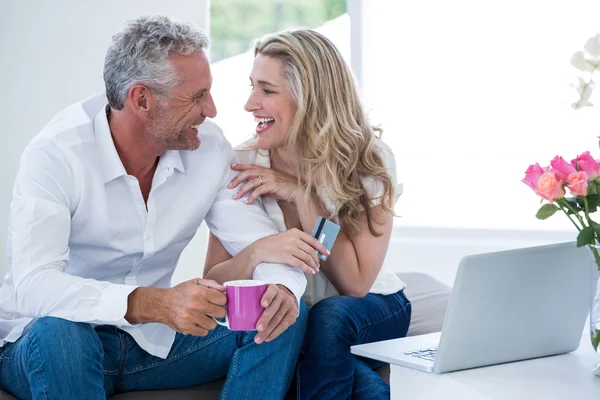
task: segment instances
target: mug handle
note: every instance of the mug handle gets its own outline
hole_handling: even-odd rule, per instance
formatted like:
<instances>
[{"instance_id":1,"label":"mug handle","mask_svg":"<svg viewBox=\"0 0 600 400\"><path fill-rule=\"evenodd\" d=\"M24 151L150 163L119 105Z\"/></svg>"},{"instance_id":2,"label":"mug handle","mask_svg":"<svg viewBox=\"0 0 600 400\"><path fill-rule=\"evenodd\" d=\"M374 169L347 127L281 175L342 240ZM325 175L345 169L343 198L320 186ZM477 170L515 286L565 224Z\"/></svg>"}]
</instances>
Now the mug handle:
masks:
<instances>
[{"instance_id":1,"label":"mug handle","mask_svg":"<svg viewBox=\"0 0 600 400\"><path fill-rule=\"evenodd\" d=\"M213 317L210 317L214 319L217 324L228 328L229 330L230 328L228 320L227 313L225 316L225 320L226 321L222 322L217 319Z\"/></svg>"}]
</instances>

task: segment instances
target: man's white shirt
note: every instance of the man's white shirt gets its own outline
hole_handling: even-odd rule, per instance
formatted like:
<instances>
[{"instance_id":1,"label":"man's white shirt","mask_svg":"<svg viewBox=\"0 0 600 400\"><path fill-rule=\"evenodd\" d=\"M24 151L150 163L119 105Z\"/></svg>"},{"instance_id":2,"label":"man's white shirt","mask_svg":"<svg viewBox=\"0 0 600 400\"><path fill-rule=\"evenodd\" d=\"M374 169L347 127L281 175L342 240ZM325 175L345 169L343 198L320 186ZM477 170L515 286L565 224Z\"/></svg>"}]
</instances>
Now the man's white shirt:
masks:
<instances>
[{"instance_id":1,"label":"man's white shirt","mask_svg":"<svg viewBox=\"0 0 600 400\"><path fill-rule=\"evenodd\" d=\"M13 192L7 246L8 272L0 289L0 346L17 340L36 318L50 316L97 325L115 325L128 332L144 350L158 357L166 358L175 338L175 331L159 322L132 326L125 318L128 295L138 286L167 288L181 253L204 220L230 254L235 255L256 240L278 232L275 225L258 204L247 205L232 198L236 190L226 188L236 173L229 168L236 159L232 147L214 123L207 121L199 127L200 147L194 151L168 151L160 156L146 207L137 179L127 174L114 146L106 115L107 100L104 95L98 95L64 109L34 138L23 153ZM285 285L300 299L306 287L306 278L300 270L282 264L262 263L255 270L252 278ZM204 260L198 259L196 276L201 277Z\"/></svg>"}]
</instances>

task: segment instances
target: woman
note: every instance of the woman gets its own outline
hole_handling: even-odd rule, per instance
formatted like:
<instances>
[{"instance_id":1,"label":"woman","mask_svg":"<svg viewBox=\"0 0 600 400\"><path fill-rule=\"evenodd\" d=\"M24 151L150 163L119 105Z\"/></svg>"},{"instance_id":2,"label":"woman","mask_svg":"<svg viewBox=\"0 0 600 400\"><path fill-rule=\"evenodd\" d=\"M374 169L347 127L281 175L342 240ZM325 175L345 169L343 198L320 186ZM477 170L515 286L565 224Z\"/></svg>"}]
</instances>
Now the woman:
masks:
<instances>
[{"instance_id":1,"label":"woman","mask_svg":"<svg viewBox=\"0 0 600 400\"><path fill-rule=\"evenodd\" d=\"M389 147L376 137L375 130L367 122L351 72L334 45L319 33L309 30L296 30L268 36L256 44L254 65L250 78L252 90L245 108L257 120L256 137L238 148L240 163L231 167L241 173L231 182L230 187L240 187L234 197L250 202L259 199L281 233L255 243L250 251L257 255L253 262L267 261L286 263L303 269L307 274L308 284L304 298L310 309L308 328L297 376L298 399L389 398L389 386L371 369L377 365L368 360L354 357L349 346L405 336L410 322L411 304L403 294L404 284L396 275L382 268L389 243L393 224L393 207L401 191L401 185L396 184L395 159ZM320 261L308 239L297 241L290 245L290 235L310 234L319 216L330 218L342 228L326 262ZM220 280L214 265L230 258L216 237L211 236L205 269L206 277Z\"/></svg>"}]
</instances>

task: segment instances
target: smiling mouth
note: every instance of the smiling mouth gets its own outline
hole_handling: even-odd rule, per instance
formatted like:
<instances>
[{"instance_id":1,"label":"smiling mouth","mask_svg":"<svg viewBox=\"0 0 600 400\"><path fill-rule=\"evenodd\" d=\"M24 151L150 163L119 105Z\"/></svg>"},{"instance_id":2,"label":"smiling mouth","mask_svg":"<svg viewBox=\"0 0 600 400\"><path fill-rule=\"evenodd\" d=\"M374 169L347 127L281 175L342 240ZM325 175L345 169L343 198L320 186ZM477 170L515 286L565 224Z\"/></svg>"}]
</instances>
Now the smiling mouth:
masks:
<instances>
[{"instance_id":1,"label":"smiling mouth","mask_svg":"<svg viewBox=\"0 0 600 400\"><path fill-rule=\"evenodd\" d=\"M255 120L258 124L256 128L257 135L264 132L270 128L274 123L274 118L266 117L255 117Z\"/></svg>"}]
</instances>

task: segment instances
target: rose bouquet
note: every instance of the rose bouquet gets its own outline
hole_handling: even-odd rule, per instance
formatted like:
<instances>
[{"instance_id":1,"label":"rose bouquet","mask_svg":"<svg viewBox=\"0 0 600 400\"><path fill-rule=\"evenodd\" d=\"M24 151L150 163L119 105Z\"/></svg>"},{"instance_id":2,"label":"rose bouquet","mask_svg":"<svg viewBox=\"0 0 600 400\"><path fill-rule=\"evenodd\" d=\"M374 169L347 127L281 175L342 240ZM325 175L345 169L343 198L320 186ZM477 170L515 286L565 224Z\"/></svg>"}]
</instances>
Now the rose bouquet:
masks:
<instances>
[{"instance_id":1,"label":"rose bouquet","mask_svg":"<svg viewBox=\"0 0 600 400\"><path fill-rule=\"evenodd\" d=\"M597 211L600 201L600 163L591 156L590 152L586 151L568 163L562 156L555 156L548 167L542 168L538 163L529 166L522 181L535 191L537 195L548 202L541 206L536 215L537 219L547 219L558 211L562 211L571 221L578 231L577 242L578 246L593 245L600 242L600 225L592 219L591 214ZM600 256L596 248L592 248L597 262L600 270ZM567 197L567 190L572 195Z\"/></svg>"}]
</instances>

